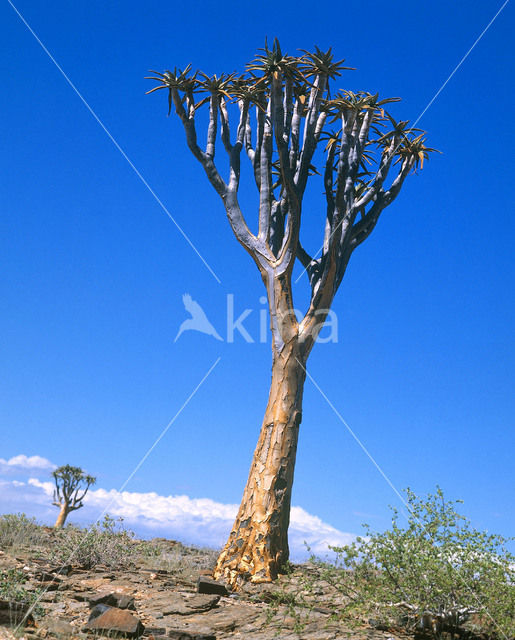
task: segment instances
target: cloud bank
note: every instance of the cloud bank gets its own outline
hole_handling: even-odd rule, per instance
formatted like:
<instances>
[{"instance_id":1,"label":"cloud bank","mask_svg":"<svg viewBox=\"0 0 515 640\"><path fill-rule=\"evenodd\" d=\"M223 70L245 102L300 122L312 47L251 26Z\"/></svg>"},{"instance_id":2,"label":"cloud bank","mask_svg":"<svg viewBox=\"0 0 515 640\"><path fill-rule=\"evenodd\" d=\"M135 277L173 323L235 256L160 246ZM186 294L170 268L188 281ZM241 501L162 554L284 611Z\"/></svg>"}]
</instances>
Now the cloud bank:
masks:
<instances>
[{"instance_id":1,"label":"cloud bank","mask_svg":"<svg viewBox=\"0 0 515 640\"><path fill-rule=\"evenodd\" d=\"M57 466L45 458L40 456L27 456L22 454L12 457L8 461L0 457L0 475L6 475L22 473L26 472L27 470L36 471L53 471Z\"/></svg>"},{"instance_id":2,"label":"cloud bank","mask_svg":"<svg viewBox=\"0 0 515 640\"><path fill-rule=\"evenodd\" d=\"M225 543L236 515L238 504L223 504L207 498L191 498L185 495L173 496L164 496L154 492L142 493L99 488L89 491L83 508L71 514L70 521L79 524L88 524L102 518L106 512L111 516L123 518L124 525L142 537L167 537L184 543L218 548ZM292 506L289 536L291 559L298 562L306 559L309 555L306 545L315 553L322 556L327 554L329 545L336 546L350 543L355 535L340 531L298 506ZM24 512L46 523L52 523L57 515L57 509L51 506L54 484L35 477L30 473L30 477L23 481L0 478L0 513ZM30 472L35 469L25 461L37 458L41 461L39 470L56 468L49 461L38 457L17 456L4 464L8 465L13 460L21 459ZM0 465L0 476L5 475Z\"/></svg>"}]
</instances>

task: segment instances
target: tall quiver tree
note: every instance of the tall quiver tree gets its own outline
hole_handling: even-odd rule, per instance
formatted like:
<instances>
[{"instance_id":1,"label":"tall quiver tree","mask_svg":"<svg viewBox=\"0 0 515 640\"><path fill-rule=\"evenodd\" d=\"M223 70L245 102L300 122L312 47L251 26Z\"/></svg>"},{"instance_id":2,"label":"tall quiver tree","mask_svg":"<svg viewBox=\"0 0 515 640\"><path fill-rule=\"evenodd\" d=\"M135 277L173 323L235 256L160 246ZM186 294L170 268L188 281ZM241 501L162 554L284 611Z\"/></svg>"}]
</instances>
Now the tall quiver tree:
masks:
<instances>
[{"instance_id":1,"label":"tall quiver tree","mask_svg":"<svg viewBox=\"0 0 515 640\"><path fill-rule=\"evenodd\" d=\"M424 162L431 150L424 145L424 133L408 127L408 122L396 122L384 109L384 105L399 99L383 99L366 92L341 91L331 96L329 84L347 68L328 51L303 51L297 57L283 54L276 39L273 48L262 48L243 76L230 75L210 76L187 69L152 73L159 84L148 92L167 89L169 114L173 106L184 127L188 147L204 169L208 179L221 198L234 235L256 263L267 291L272 337L272 381L263 423L238 514L227 542L218 559L214 575L225 578L234 588L249 577L254 582L272 581L284 567L289 555L287 533L307 358L324 323L353 251L372 233L382 211L395 200L408 174ZM310 255L300 241L302 205L309 176L321 172L325 189L325 215L321 215L321 255ZM258 233L251 233L238 202L242 150L249 157L259 195ZM292 291L292 269L297 259L307 272L311 287L310 305L301 321L296 320ZM196 113L204 104L209 112L206 146L202 149L197 138ZM220 142L228 155L228 179L223 179L215 162L215 151Z\"/></svg>"},{"instance_id":2,"label":"tall quiver tree","mask_svg":"<svg viewBox=\"0 0 515 640\"><path fill-rule=\"evenodd\" d=\"M68 465L63 465L52 472L55 484L53 496L55 506L59 507L60 511L55 524L55 528L61 528L64 524L69 513L82 507L84 499L88 491L90 486L96 482L96 478L86 474L81 468Z\"/></svg>"}]
</instances>

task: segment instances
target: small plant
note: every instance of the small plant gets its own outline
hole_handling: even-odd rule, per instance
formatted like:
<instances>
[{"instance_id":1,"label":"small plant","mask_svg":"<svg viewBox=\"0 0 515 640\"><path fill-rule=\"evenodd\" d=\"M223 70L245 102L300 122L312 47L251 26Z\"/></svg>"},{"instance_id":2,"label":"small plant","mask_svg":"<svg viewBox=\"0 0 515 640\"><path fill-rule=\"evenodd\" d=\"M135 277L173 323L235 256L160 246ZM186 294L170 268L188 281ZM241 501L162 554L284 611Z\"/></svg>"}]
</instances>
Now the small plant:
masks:
<instances>
[{"instance_id":1,"label":"small plant","mask_svg":"<svg viewBox=\"0 0 515 640\"><path fill-rule=\"evenodd\" d=\"M393 509L392 528L382 533L374 533L364 524L367 535L344 547L332 548L337 554L336 564L316 563L323 571L323 578L344 595L347 603L343 610L344 614L353 613L365 618L373 617L376 623L388 626L401 626L437 637L443 632L458 633L466 622L473 620L473 632L485 634L491 638L513 638L515 634L515 557L505 549L507 540L501 536L481 532L473 528L468 520L457 512L456 507L461 501L448 502L438 486L436 493L420 500L410 489L406 490L409 515L406 527L400 527L398 510Z\"/></svg>"},{"instance_id":2,"label":"small plant","mask_svg":"<svg viewBox=\"0 0 515 640\"><path fill-rule=\"evenodd\" d=\"M30 607L37 601L40 594L40 590L30 591L24 586L27 580L26 574L22 571L18 569L11 568L6 570L0 570L0 598L8 601L11 603L22 603ZM34 616L41 617L44 613L44 609L37 604L31 612Z\"/></svg>"},{"instance_id":3,"label":"small plant","mask_svg":"<svg viewBox=\"0 0 515 640\"><path fill-rule=\"evenodd\" d=\"M123 519L116 520L106 514L102 522L85 529L70 525L57 531L55 545L51 555L53 561L65 564L78 564L87 570L101 564L113 569L119 569L129 567L138 551L138 544L134 538L134 534L130 531L123 529L122 525Z\"/></svg>"},{"instance_id":4,"label":"small plant","mask_svg":"<svg viewBox=\"0 0 515 640\"><path fill-rule=\"evenodd\" d=\"M44 535L41 528L36 522L35 518L29 518L22 512L17 514L8 514L0 516L0 548L6 549L10 547L29 546L37 545L43 541Z\"/></svg>"},{"instance_id":5,"label":"small plant","mask_svg":"<svg viewBox=\"0 0 515 640\"><path fill-rule=\"evenodd\" d=\"M292 564L288 561L285 565L285 573L280 579L278 584L272 588L259 591L250 598L254 601L267 603L266 620L267 625L277 621L277 617L281 612L284 618L289 617L294 620L293 631L300 636L309 621L311 612L313 608L313 603L310 599L311 590L306 583L302 582L302 588L298 589L298 577ZM277 637L281 637L283 630L282 622L279 621L278 626Z\"/></svg>"},{"instance_id":6,"label":"small plant","mask_svg":"<svg viewBox=\"0 0 515 640\"><path fill-rule=\"evenodd\" d=\"M284 612L284 617L289 616L294 620L293 631L298 634L304 629L309 617L309 611L306 604L301 596L293 592L282 589L267 591L265 597L261 596L259 599L268 602L268 607L266 613L266 624L271 624L281 610ZM283 630L280 624L277 635L279 637Z\"/></svg>"}]
</instances>

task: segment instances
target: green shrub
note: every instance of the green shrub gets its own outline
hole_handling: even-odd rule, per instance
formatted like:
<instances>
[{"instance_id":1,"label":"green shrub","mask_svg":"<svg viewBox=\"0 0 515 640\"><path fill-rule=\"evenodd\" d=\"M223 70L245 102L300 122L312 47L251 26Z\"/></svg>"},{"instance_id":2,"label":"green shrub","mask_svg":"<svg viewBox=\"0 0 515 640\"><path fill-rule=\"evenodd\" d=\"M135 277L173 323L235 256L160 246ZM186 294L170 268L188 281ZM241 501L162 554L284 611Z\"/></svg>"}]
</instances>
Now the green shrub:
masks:
<instances>
[{"instance_id":1,"label":"green shrub","mask_svg":"<svg viewBox=\"0 0 515 640\"><path fill-rule=\"evenodd\" d=\"M35 518L29 518L22 512L17 514L8 514L0 516L0 548L6 549L10 547L31 546L39 544L43 541L44 535L41 528L36 522Z\"/></svg>"},{"instance_id":2,"label":"green shrub","mask_svg":"<svg viewBox=\"0 0 515 640\"><path fill-rule=\"evenodd\" d=\"M5 570L0 570L0 598L4 599L11 602L27 604L31 606L38 601L40 590L32 591L27 590L25 586L27 579L26 573L18 569L13 568ZM38 617L44 615L44 610L38 605L31 610L32 614Z\"/></svg>"},{"instance_id":3,"label":"green shrub","mask_svg":"<svg viewBox=\"0 0 515 640\"><path fill-rule=\"evenodd\" d=\"M409 515L406 527L400 527L398 510L393 509L392 528L382 533L375 533L365 524L366 536L349 545L332 549L337 553L335 565L315 561L322 572L322 577L345 596L347 604L344 608L344 614L354 613L364 617L373 617L377 623L392 626L401 625L411 630L420 630L438 636L443 632L456 633L466 622L470 631L487 634L491 638L515 638L515 558L506 548L507 538L475 530L465 517L457 513L456 507L461 501L451 502L445 501L441 488L421 501L410 489L406 490Z\"/></svg>"}]
</instances>

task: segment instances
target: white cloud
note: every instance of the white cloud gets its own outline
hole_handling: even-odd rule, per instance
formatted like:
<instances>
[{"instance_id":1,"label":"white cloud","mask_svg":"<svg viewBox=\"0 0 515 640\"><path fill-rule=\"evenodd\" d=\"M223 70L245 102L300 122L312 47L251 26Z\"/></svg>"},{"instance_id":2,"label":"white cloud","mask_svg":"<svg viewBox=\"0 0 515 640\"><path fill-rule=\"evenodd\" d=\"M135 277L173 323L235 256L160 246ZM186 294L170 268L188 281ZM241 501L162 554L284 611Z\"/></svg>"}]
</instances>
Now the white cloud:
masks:
<instances>
[{"instance_id":1,"label":"white cloud","mask_svg":"<svg viewBox=\"0 0 515 640\"><path fill-rule=\"evenodd\" d=\"M310 514L300 507L294 505L291 509L289 536L289 543L293 554L293 550L304 557L307 553L306 545L310 548L311 552L316 555L323 556L328 553L328 546L342 546L350 543L356 538L355 534L343 532L324 522L318 517Z\"/></svg>"},{"instance_id":2,"label":"white cloud","mask_svg":"<svg viewBox=\"0 0 515 640\"><path fill-rule=\"evenodd\" d=\"M38 487L16 480L9 481L0 479L0 513L17 513L22 512L34 517L43 522L48 522L55 518L53 511L55 510L45 493Z\"/></svg>"},{"instance_id":3,"label":"white cloud","mask_svg":"<svg viewBox=\"0 0 515 640\"><path fill-rule=\"evenodd\" d=\"M42 482L35 478L29 478L27 485L40 489L48 496L52 496L55 485L50 482Z\"/></svg>"},{"instance_id":4,"label":"white cloud","mask_svg":"<svg viewBox=\"0 0 515 640\"><path fill-rule=\"evenodd\" d=\"M123 518L125 526L143 537L164 536L189 544L221 548L227 538L237 512L237 504L223 504L207 498L191 498L185 495L173 496L164 496L154 492L145 493L99 489L89 491L82 508L71 515L70 521L80 524L88 524L102 517L103 513ZM355 535L338 530L318 517L310 514L300 507L294 506L291 510L291 519L289 531L289 542L292 561L304 561L310 554L306 547L307 543L312 553L322 556L328 555L328 546L339 546L351 542ZM51 506L54 483L31 478L26 483L0 481L0 512L24 511L42 521L51 523L57 514L57 510Z\"/></svg>"},{"instance_id":5,"label":"white cloud","mask_svg":"<svg viewBox=\"0 0 515 640\"><path fill-rule=\"evenodd\" d=\"M44 471L50 471L55 469L57 467L52 462L45 458L37 455L31 456L21 454L6 460L0 457L0 475L4 475L29 471L35 472L39 470Z\"/></svg>"}]
</instances>

